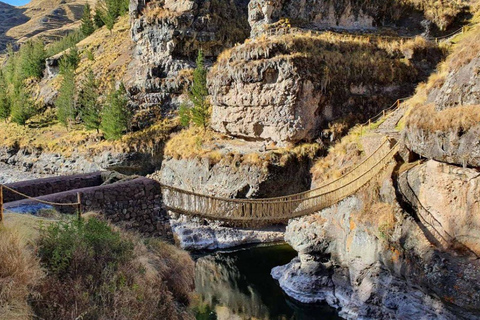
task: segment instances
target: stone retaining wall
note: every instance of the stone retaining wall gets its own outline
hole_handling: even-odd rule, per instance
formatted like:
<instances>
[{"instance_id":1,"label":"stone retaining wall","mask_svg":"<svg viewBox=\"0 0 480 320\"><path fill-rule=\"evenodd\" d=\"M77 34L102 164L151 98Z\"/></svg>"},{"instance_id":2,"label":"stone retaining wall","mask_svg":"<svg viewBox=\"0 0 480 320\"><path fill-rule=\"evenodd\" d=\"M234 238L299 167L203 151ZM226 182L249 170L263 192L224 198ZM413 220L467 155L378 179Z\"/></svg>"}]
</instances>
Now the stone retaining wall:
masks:
<instances>
[{"instance_id":1,"label":"stone retaining wall","mask_svg":"<svg viewBox=\"0 0 480 320\"><path fill-rule=\"evenodd\" d=\"M94 172L94 173L66 176L53 177L40 179L31 180L8 184L4 185L29 196L34 197L53 194L70 190L92 187L101 185L103 181L101 172ZM4 202L6 203L25 199L24 198L8 190L4 189Z\"/></svg>"},{"instance_id":2,"label":"stone retaining wall","mask_svg":"<svg viewBox=\"0 0 480 320\"><path fill-rule=\"evenodd\" d=\"M119 223L127 229L132 229L151 236L171 237L171 230L169 224L169 220L166 211L162 209L161 188L159 183L153 180L142 177L136 179L118 183L107 185L71 190L39 197L37 199L50 202L61 203L73 203L77 202L77 194L80 193L83 212L99 212L103 214L110 220L115 223ZM11 210L20 207L36 206L38 202L31 200L22 200L5 204L5 210ZM54 208L63 213L74 214L78 208L70 206L57 206Z\"/></svg>"}]
</instances>

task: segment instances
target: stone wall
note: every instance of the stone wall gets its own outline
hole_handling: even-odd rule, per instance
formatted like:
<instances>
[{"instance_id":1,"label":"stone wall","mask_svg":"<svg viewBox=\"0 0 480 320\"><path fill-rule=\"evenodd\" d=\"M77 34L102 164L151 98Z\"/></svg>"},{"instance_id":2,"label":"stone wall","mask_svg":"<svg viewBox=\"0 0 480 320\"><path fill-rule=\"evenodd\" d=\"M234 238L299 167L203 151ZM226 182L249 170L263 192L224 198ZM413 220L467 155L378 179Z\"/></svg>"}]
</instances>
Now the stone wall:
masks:
<instances>
[{"instance_id":1,"label":"stone wall","mask_svg":"<svg viewBox=\"0 0 480 320\"><path fill-rule=\"evenodd\" d=\"M168 216L161 206L161 191L160 184L153 180L141 177L133 180L107 185L71 190L59 193L38 197L37 199L50 202L61 203L73 203L77 202L77 194L80 193L83 212L99 212L103 214L111 221L123 225L127 230L132 229L151 236L156 236L171 237L171 233ZM39 205L34 200L22 200L5 204L5 210L14 210L20 208ZM54 208L63 213L74 214L78 208L71 206L59 206Z\"/></svg>"},{"instance_id":2,"label":"stone wall","mask_svg":"<svg viewBox=\"0 0 480 320\"><path fill-rule=\"evenodd\" d=\"M65 191L102 185L103 181L101 172L94 172L94 173L66 176L55 177L25 181L8 184L6 186L31 197L37 197L43 195L48 195ZM25 198L8 190L4 189L4 202L11 202L24 199Z\"/></svg>"}]
</instances>

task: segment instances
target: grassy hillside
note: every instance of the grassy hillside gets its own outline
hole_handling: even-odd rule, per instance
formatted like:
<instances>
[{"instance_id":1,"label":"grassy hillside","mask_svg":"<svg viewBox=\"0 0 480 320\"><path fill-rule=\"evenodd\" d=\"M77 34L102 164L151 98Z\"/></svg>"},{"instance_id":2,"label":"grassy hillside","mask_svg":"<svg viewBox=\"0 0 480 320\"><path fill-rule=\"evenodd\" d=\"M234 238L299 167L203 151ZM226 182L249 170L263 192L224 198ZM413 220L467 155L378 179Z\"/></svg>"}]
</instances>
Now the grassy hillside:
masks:
<instances>
[{"instance_id":1,"label":"grassy hillside","mask_svg":"<svg viewBox=\"0 0 480 320\"><path fill-rule=\"evenodd\" d=\"M88 2L94 6L96 0L33 0L25 6L15 8L0 2L0 18L11 17L5 21L2 18L2 25L0 28L0 52L4 50L7 42L17 42L22 43L29 39L40 37L47 41L55 40L63 36L69 32L78 28L82 14L84 5Z\"/></svg>"}]
</instances>

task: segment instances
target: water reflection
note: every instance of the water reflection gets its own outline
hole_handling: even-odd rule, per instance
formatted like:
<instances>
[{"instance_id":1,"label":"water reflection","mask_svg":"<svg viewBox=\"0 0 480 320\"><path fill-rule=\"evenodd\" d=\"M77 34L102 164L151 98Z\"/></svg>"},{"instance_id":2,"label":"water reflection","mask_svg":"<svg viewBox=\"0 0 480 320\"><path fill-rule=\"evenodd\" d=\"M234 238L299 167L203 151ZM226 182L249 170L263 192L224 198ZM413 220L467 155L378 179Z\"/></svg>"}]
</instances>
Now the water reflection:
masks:
<instances>
[{"instance_id":1,"label":"water reflection","mask_svg":"<svg viewBox=\"0 0 480 320\"><path fill-rule=\"evenodd\" d=\"M287 245L279 246L257 247L226 253L218 253L198 258L196 264L196 290L200 298L196 311L198 319L238 320L251 319L262 319L266 320L283 319L287 320L340 319L335 310L325 305L317 306L311 306L299 304L287 298L279 287L276 281L270 276L270 272L273 267L287 263L296 256L296 252Z\"/></svg>"}]
</instances>

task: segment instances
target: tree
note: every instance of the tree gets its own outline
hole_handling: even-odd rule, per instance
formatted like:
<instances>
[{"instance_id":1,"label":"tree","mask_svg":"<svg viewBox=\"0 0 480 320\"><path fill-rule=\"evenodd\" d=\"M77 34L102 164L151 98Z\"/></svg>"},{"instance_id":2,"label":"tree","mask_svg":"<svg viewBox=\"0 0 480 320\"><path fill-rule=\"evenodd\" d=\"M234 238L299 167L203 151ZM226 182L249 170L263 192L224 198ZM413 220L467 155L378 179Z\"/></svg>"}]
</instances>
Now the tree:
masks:
<instances>
[{"instance_id":1,"label":"tree","mask_svg":"<svg viewBox=\"0 0 480 320\"><path fill-rule=\"evenodd\" d=\"M80 106L80 116L87 130L96 130L98 133L101 123L101 105L98 101L100 94L98 90L98 83L92 70L89 70L86 78L83 82L81 86L81 90L79 94L78 102Z\"/></svg>"},{"instance_id":2,"label":"tree","mask_svg":"<svg viewBox=\"0 0 480 320\"><path fill-rule=\"evenodd\" d=\"M30 97L30 94L22 87L18 87L13 94L11 109L11 121L21 125L25 125L27 120L31 118L35 114L35 110L33 102Z\"/></svg>"},{"instance_id":3,"label":"tree","mask_svg":"<svg viewBox=\"0 0 480 320\"><path fill-rule=\"evenodd\" d=\"M207 99L208 95L207 82L207 71L205 67L203 52L200 49L196 62L196 67L193 74L193 82L189 91L189 97L193 106L189 108L185 105L181 106L179 111L180 119L183 125L192 123L197 126L201 127L205 130L207 128L209 117L209 105Z\"/></svg>"},{"instance_id":4,"label":"tree","mask_svg":"<svg viewBox=\"0 0 480 320\"><path fill-rule=\"evenodd\" d=\"M84 6L83 15L81 21L82 23L80 29L84 36L88 36L92 34L95 30L94 22L93 22L90 5L88 3Z\"/></svg>"},{"instance_id":5,"label":"tree","mask_svg":"<svg viewBox=\"0 0 480 320\"><path fill-rule=\"evenodd\" d=\"M69 71L75 71L81 59L77 48L74 44L68 51L68 53L65 53L63 57L61 58L60 63L60 74L64 74Z\"/></svg>"},{"instance_id":6,"label":"tree","mask_svg":"<svg viewBox=\"0 0 480 320\"><path fill-rule=\"evenodd\" d=\"M104 17L105 11L100 3L102 2L97 2L97 4L95 8L95 13L93 17L93 20L96 27L99 28L103 27L105 25L103 15Z\"/></svg>"},{"instance_id":7,"label":"tree","mask_svg":"<svg viewBox=\"0 0 480 320\"><path fill-rule=\"evenodd\" d=\"M0 69L0 119L4 119L6 121L9 117L11 112L11 108L10 101L8 95L7 82L6 84L5 77L2 71Z\"/></svg>"},{"instance_id":8,"label":"tree","mask_svg":"<svg viewBox=\"0 0 480 320\"><path fill-rule=\"evenodd\" d=\"M45 63L46 53L44 48L44 44L38 40L36 41L29 41L22 45L18 53L18 60L15 61L16 66L15 75L16 79L22 81L25 79L32 77L37 78L41 78L43 75L43 71L45 67Z\"/></svg>"},{"instance_id":9,"label":"tree","mask_svg":"<svg viewBox=\"0 0 480 320\"><path fill-rule=\"evenodd\" d=\"M107 100L102 112L101 128L105 135L106 139L111 140L119 139L128 128L129 123L131 119L131 114L129 111L127 106L128 100L126 96L126 90L123 84L121 84L117 90L112 83L112 87L107 97Z\"/></svg>"},{"instance_id":10,"label":"tree","mask_svg":"<svg viewBox=\"0 0 480 320\"><path fill-rule=\"evenodd\" d=\"M55 102L55 105L57 109L57 117L60 123L67 127L68 127L71 121L75 119L76 114L75 89L75 78L74 71L70 69L66 69L63 74L63 78L60 87L58 96Z\"/></svg>"}]
</instances>

